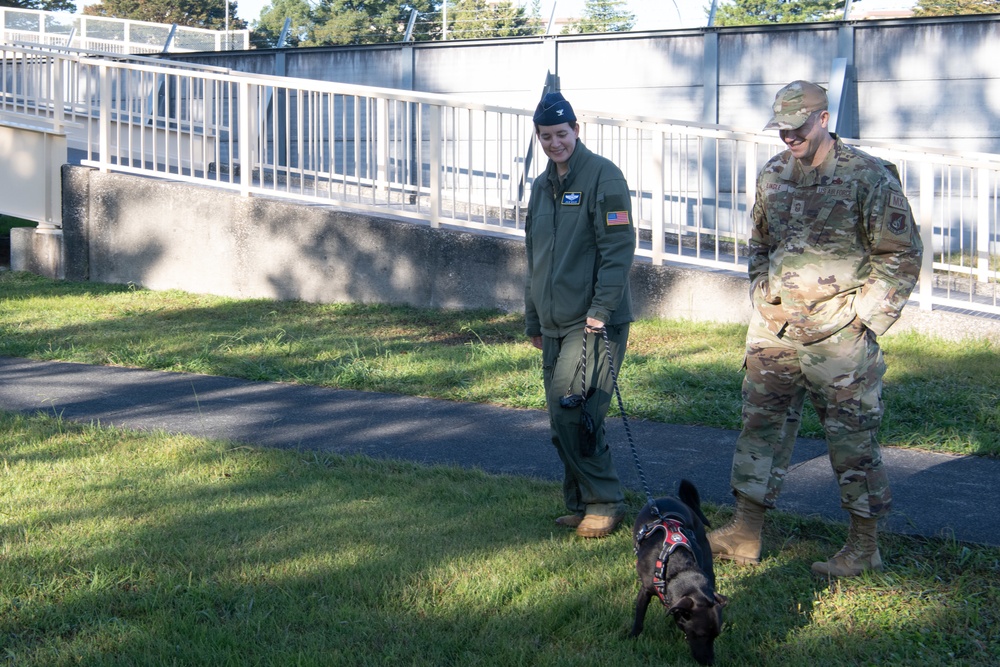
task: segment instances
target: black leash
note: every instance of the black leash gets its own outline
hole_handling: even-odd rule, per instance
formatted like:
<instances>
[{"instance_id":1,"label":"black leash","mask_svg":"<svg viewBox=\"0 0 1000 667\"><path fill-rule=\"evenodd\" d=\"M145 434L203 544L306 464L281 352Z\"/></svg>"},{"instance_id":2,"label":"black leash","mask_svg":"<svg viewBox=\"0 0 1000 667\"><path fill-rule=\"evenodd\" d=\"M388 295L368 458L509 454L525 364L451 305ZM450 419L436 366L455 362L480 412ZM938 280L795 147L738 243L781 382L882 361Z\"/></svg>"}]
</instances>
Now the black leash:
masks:
<instances>
[{"instance_id":1,"label":"black leash","mask_svg":"<svg viewBox=\"0 0 1000 667\"><path fill-rule=\"evenodd\" d=\"M613 388L636 469L648 503L654 516L659 520L663 520L650 491L638 454L622 399L618 383L617 369L615 367L606 326L596 329L584 326L583 345L581 360L581 390L579 402L573 400L577 396L567 396L562 399L564 407L577 407L566 403L567 399L571 399L571 402L581 406L588 399L586 384L587 333L601 334L604 340L607 359L613 382ZM585 409L581 408L581 418L590 420L590 416Z\"/></svg>"}]
</instances>

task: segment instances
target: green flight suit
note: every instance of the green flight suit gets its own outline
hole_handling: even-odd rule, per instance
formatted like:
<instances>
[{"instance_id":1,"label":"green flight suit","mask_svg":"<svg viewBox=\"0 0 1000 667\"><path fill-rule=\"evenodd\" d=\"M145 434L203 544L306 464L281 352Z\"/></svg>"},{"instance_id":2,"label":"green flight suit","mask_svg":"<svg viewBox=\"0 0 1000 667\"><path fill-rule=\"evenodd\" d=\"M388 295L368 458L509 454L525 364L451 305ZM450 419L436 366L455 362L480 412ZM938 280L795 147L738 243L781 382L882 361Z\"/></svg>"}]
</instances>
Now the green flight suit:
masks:
<instances>
[{"instance_id":1,"label":"green flight suit","mask_svg":"<svg viewBox=\"0 0 1000 667\"><path fill-rule=\"evenodd\" d=\"M551 161L545 174L533 184L525 227L528 270L525 293L527 336L543 336L543 374L553 442L565 467L564 492L567 509L578 514L614 515L624 509L624 493L604 437L604 420L613 395L613 379L603 338L593 334L587 335L587 388L595 390L585 407L593 422L594 442L580 437L581 409L561 407L560 400L566 393L581 393L580 367L585 323L589 316L605 322L615 369L620 368L625 352L632 313L628 280L635 249L636 235L632 217L630 191L621 171L610 161L591 152L579 139L568 162L569 172L561 182Z\"/></svg>"}]
</instances>

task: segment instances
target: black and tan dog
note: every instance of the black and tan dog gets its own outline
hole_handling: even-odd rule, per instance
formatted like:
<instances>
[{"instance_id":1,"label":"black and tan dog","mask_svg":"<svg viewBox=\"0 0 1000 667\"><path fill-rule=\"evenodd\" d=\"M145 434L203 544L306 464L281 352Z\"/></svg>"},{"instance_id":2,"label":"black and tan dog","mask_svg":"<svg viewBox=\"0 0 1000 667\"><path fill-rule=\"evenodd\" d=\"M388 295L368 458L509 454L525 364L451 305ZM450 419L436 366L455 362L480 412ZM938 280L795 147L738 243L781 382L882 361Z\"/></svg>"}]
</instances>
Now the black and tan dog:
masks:
<instances>
[{"instance_id":1,"label":"black and tan dog","mask_svg":"<svg viewBox=\"0 0 1000 667\"><path fill-rule=\"evenodd\" d=\"M714 663L714 642L722 628L722 609L729 600L715 592L715 580L711 549L704 530L709 524L701 509L698 491L690 481L681 480L677 497L660 498L647 505L640 511L633 529L634 546L641 588L636 600L634 621L631 636L636 638L642 631L647 607L652 597L657 596L685 635L693 658L701 664L710 665Z\"/></svg>"}]
</instances>

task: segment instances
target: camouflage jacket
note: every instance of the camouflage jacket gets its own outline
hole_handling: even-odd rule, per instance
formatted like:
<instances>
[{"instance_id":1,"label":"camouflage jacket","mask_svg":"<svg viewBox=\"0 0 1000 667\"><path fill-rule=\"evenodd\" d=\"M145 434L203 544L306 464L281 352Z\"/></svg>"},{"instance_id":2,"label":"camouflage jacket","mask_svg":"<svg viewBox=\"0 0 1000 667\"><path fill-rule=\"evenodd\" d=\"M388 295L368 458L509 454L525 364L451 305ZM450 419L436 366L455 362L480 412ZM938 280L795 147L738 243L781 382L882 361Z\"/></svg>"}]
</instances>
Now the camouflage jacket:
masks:
<instances>
[{"instance_id":1,"label":"camouflage jacket","mask_svg":"<svg viewBox=\"0 0 1000 667\"><path fill-rule=\"evenodd\" d=\"M875 334L882 334L897 320L919 276L922 253L921 240L908 203L897 179L882 161L836 139L835 144L817 170L805 169L786 150L770 159L758 175L749 246L749 271L752 301L773 333L803 343L816 342L842 329L857 318Z\"/></svg>"}]
</instances>

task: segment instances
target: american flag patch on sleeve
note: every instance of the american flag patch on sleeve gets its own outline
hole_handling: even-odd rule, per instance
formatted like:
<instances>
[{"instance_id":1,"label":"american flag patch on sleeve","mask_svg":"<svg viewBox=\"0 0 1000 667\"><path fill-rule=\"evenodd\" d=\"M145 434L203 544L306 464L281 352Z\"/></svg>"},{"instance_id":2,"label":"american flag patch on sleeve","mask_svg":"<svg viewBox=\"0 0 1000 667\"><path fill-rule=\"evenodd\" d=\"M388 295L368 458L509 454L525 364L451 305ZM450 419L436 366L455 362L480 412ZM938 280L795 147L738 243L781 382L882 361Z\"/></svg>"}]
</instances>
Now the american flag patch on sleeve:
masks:
<instances>
[{"instance_id":1,"label":"american flag patch on sleeve","mask_svg":"<svg viewBox=\"0 0 1000 667\"><path fill-rule=\"evenodd\" d=\"M630 224L629 215L627 211L616 211L607 213L606 222L607 226L622 225L626 225Z\"/></svg>"}]
</instances>

